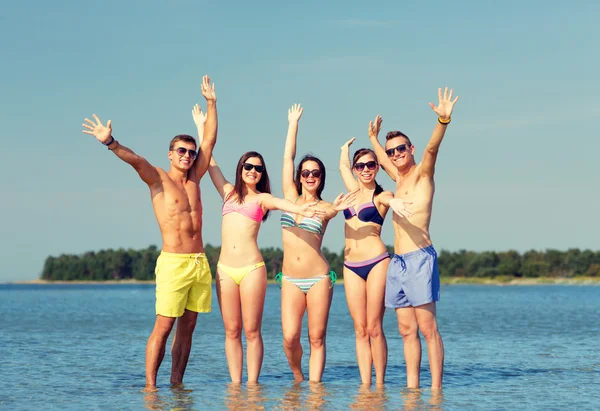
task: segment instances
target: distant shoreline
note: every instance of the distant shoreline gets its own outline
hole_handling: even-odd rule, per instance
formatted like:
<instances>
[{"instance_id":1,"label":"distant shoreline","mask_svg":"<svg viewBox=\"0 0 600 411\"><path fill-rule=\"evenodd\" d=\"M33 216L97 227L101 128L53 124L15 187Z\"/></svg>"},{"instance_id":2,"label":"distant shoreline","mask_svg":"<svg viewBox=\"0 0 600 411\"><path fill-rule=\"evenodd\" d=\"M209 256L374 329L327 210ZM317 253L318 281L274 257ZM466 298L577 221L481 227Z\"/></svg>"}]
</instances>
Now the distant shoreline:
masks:
<instances>
[{"instance_id":1,"label":"distant shoreline","mask_svg":"<svg viewBox=\"0 0 600 411\"><path fill-rule=\"evenodd\" d=\"M600 285L600 277L571 277L573 278L560 277L513 278L513 277L503 276L494 278L462 277L442 277L441 280L442 285L487 285L510 286L545 285ZM123 280L89 281L80 280L70 281L52 281L38 279L34 280L9 282L3 284L40 285L116 285L139 284L155 284L154 280L146 280L142 281L136 280ZM275 280L270 279L267 284L276 284ZM336 280L336 284L343 284L343 279Z\"/></svg>"}]
</instances>

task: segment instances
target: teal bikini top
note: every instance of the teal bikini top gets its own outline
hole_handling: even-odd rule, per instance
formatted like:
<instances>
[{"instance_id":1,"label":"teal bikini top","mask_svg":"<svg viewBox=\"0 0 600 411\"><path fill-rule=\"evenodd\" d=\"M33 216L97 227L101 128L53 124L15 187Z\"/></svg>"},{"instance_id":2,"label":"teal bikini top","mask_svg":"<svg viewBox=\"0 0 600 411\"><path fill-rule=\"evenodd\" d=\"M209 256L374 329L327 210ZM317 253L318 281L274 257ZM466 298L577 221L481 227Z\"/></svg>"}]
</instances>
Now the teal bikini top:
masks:
<instances>
[{"instance_id":1,"label":"teal bikini top","mask_svg":"<svg viewBox=\"0 0 600 411\"><path fill-rule=\"evenodd\" d=\"M314 218L305 217L298 223L296 223L294 214L287 212L283 212L280 219L281 227L286 228L297 227L306 231L319 235L323 235L323 223L322 219L318 217Z\"/></svg>"}]
</instances>

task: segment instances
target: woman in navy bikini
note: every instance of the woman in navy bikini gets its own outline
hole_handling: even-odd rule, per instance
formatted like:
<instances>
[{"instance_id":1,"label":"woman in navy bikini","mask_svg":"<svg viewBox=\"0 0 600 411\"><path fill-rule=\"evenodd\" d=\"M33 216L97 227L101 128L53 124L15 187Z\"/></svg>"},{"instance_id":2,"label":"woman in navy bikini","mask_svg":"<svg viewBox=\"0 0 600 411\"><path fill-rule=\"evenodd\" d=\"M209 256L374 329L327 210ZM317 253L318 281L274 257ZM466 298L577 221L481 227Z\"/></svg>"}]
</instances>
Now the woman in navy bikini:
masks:
<instances>
[{"instance_id":1,"label":"woman in navy bikini","mask_svg":"<svg viewBox=\"0 0 600 411\"><path fill-rule=\"evenodd\" d=\"M208 170L211 180L224 201L222 212L222 240L221 251L217 268L216 284L218 300L225 329L225 349L231 380L237 383L242 382L243 352L241 337L242 323L245 332L247 347L247 366L248 382L257 382L262 364L264 348L261 332L261 327L266 287L266 268L257 243L258 232L262 222L266 220L270 210L283 210L297 213L308 218L325 215L324 211L318 210L311 204L297 205L286 200L273 197L270 193L270 181L263 158L259 153L251 151L242 155L236 167L235 184L227 182L213 156ZM192 112L201 141L203 133L204 116L197 104Z\"/></svg>"},{"instance_id":2,"label":"woman in navy bikini","mask_svg":"<svg viewBox=\"0 0 600 411\"><path fill-rule=\"evenodd\" d=\"M390 256L380 236L383 223L391 202L395 202L392 192L384 190L375 180L379 167L375 153L371 149L363 148L356 151L350 163L349 147L356 139L352 138L341 147L340 170L347 191L356 192L356 206L344 210L345 223L345 243L344 284L349 311L353 319L356 337L356 353L362 384L371 385L372 366L374 365L377 385L384 383L387 360L387 343L382 327L382 321L385 310L384 301L387 268L390 260ZM374 123L369 124L369 133L379 132L382 117L378 117Z\"/></svg>"},{"instance_id":3,"label":"woman in navy bikini","mask_svg":"<svg viewBox=\"0 0 600 411\"><path fill-rule=\"evenodd\" d=\"M325 167L318 158L308 155L302 158L294 175L294 163L298 123L303 111L300 105L294 105L288 112L289 125L284 154L283 171L283 192L285 198L299 205L312 204L326 213L323 217L303 218L290 213L283 213L281 217L283 252L283 261L281 277L281 301L282 323L285 353L296 382L305 379L300 366L303 352L300 340L304 313L308 308L308 332L310 347L309 380L313 382L321 381L326 358L325 340L329 312L333 290L332 285L335 280L335 273L331 272L329 265L321 250L322 240L328 221L340 211L351 205L355 194L339 195L332 204L322 201L321 196L325 182Z\"/></svg>"}]
</instances>

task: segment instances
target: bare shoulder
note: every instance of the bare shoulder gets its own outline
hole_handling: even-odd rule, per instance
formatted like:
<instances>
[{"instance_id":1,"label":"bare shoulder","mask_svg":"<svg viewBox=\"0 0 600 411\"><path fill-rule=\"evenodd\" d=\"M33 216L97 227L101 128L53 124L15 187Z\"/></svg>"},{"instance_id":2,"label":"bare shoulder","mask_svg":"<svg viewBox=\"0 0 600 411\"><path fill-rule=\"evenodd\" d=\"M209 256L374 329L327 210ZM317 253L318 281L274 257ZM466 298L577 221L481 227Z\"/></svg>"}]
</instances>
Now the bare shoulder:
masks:
<instances>
[{"instance_id":1,"label":"bare shoulder","mask_svg":"<svg viewBox=\"0 0 600 411\"><path fill-rule=\"evenodd\" d=\"M375 197L375 198L381 202L381 200L386 199L390 199L394 197L394 193L391 191L384 191L380 193Z\"/></svg>"}]
</instances>

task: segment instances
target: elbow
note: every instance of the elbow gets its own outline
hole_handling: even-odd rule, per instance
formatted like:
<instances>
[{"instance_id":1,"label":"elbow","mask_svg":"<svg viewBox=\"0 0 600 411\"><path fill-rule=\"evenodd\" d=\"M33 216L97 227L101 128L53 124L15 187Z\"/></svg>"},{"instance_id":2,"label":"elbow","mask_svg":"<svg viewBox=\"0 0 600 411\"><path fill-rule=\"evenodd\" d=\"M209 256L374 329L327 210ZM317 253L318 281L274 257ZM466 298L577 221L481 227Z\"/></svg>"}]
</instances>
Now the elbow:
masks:
<instances>
[{"instance_id":1,"label":"elbow","mask_svg":"<svg viewBox=\"0 0 600 411\"><path fill-rule=\"evenodd\" d=\"M429 146L429 144L426 148L426 152L429 154L436 156L438 154L439 146Z\"/></svg>"},{"instance_id":2,"label":"elbow","mask_svg":"<svg viewBox=\"0 0 600 411\"><path fill-rule=\"evenodd\" d=\"M146 160L145 158L137 155L135 155L130 159L129 164L137 171L139 171L142 167Z\"/></svg>"}]
</instances>

